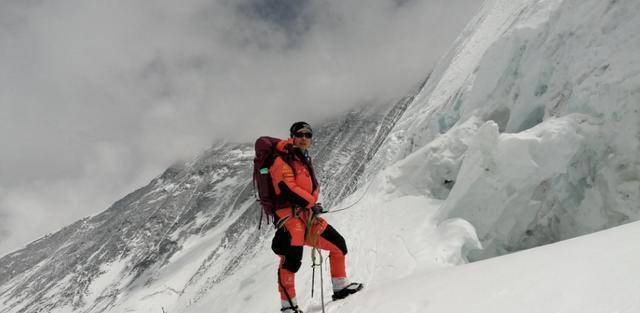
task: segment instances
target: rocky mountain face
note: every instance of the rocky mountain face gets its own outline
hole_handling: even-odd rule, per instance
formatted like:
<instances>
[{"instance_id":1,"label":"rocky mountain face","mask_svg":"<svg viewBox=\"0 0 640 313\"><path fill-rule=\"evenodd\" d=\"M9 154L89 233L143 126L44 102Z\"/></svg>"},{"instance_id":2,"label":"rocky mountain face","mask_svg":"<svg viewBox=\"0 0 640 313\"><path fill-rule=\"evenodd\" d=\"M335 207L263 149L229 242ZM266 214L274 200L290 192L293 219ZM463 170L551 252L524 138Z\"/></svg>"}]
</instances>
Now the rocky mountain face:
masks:
<instances>
[{"instance_id":1,"label":"rocky mountain face","mask_svg":"<svg viewBox=\"0 0 640 313\"><path fill-rule=\"evenodd\" d=\"M193 302L235 271L255 253L257 247L264 248L272 227L264 222L259 230L261 208L256 203L251 178L253 156L253 144L219 143L191 161L174 165L148 184L116 202L104 212L81 220L31 243L23 249L4 256L0 261L0 312L50 312L60 308L71 308L83 312L100 312L109 310L127 290L149 284L172 263L171 258L190 238L208 236L215 238L196 262L182 291L170 288L172 293L181 294L186 289L196 290L188 302ZM341 118L317 125L312 154L322 190L322 199L328 207L336 203L356 189L367 164L412 99L412 94L393 105L381 106L365 106L351 111ZM106 267L120 266L120 276L104 278ZM211 264L216 264L216 273L210 272ZM94 290L97 285L102 289L99 293ZM231 251L228 247L243 247Z\"/></svg>"}]
</instances>

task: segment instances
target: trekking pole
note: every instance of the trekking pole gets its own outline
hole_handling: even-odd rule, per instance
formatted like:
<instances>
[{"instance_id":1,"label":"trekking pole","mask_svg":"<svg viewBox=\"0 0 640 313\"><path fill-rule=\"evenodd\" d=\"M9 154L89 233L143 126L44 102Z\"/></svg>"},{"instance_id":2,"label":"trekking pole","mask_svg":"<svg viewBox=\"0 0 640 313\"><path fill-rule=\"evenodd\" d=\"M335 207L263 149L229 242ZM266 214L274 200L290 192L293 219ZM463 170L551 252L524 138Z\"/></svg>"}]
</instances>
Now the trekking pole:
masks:
<instances>
[{"instance_id":1,"label":"trekking pole","mask_svg":"<svg viewBox=\"0 0 640 313\"><path fill-rule=\"evenodd\" d=\"M312 270L312 280L311 297L312 299L314 295L315 281L315 270L316 264L315 251L316 249L315 238L312 238L314 239L310 241L314 241L312 246L313 246L311 254L312 266L311 264ZM305 232L305 242L309 242L311 238L310 237L312 233L310 229L312 228L313 224L314 221L315 223L315 214L311 214L313 215L310 215L306 225Z\"/></svg>"},{"instance_id":2,"label":"trekking pole","mask_svg":"<svg viewBox=\"0 0 640 313\"><path fill-rule=\"evenodd\" d=\"M312 251L312 266L311 264L312 270L312 284L311 293L311 297L312 299L314 295L315 277L315 258L314 253L315 247Z\"/></svg>"},{"instance_id":3,"label":"trekking pole","mask_svg":"<svg viewBox=\"0 0 640 313\"><path fill-rule=\"evenodd\" d=\"M317 250L320 260L320 264L319 262L320 268L320 273L321 291L321 297L322 313L325 313L324 293L323 279L322 260L322 255L320 250L318 248Z\"/></svg>"}]
</instances>

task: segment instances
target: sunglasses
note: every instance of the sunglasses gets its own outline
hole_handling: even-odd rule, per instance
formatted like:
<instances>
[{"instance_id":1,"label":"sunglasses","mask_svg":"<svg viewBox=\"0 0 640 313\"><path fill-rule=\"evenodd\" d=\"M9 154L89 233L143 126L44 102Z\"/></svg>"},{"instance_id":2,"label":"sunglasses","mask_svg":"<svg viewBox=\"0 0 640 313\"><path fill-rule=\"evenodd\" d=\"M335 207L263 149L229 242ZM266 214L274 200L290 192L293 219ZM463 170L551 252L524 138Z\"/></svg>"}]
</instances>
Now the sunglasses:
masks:
<instances>
[{"instance_id":1,"label":"sunglasses","mask_svg":"<svg viewBox=\"0 0 640 313\"><path fill-rule=\"evenodd\" d=\"M305 137L311 139L312 137L312 133L304 132L305 133L301 132L299 132L294 134L294 137L300 138Z\"/></svg>"}]
</instances>

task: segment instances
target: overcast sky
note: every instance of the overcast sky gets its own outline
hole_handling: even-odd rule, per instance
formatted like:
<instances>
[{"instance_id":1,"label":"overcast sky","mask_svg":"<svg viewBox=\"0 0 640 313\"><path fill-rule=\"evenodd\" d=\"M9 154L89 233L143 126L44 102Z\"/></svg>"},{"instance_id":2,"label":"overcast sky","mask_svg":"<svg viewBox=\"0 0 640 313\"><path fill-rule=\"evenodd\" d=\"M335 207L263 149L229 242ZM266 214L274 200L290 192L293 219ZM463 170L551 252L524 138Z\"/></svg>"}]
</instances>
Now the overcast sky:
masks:
<instances>
[{"instance_id":1,"label":"overcast sky","mask_svg":"<svg viewBox=\"0 0 640 313\"><path fill-rule=\"evenodd\" d=\"M221 138L237 141L249 141L261 134L286 136L289 124L296 120L318 121L364 102L384 103L398 98L424 78L480 6L481 0L98 0L66 0L48 1L2 0L0 9L0 256L80 218L102 211L116 200L151 180L176 160L191 157Z\"/></svg>"}]
</instances>

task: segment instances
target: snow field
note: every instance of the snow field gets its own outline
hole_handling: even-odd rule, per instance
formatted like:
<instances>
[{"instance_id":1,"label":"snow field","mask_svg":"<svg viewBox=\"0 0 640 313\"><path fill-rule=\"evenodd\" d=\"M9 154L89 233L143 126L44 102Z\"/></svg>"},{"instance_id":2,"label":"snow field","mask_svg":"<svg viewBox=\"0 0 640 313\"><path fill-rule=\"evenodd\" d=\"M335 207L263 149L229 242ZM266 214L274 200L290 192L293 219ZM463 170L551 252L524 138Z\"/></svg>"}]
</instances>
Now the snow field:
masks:
<instances>
[{"instance_id":1,"label":"snow field","mask_svg":"<svg viewBox=\"0 0 640 313\"><path fill-rule=\"evenodd\" d=\"M467 312L474 313L551 312L564 313L568 312L597 313L607 312L628 313L640 311L640 299L638 292L640 285L640 270L636 267L640 254L640 247L631 239L640 237L640 222L631 224L549 245L460 266L443 268L438 270L415 271L411 276L371 286L345 304L339 312L365 313L404 312L410 313L425 312Z\"/></svg>"}]
</instances>

